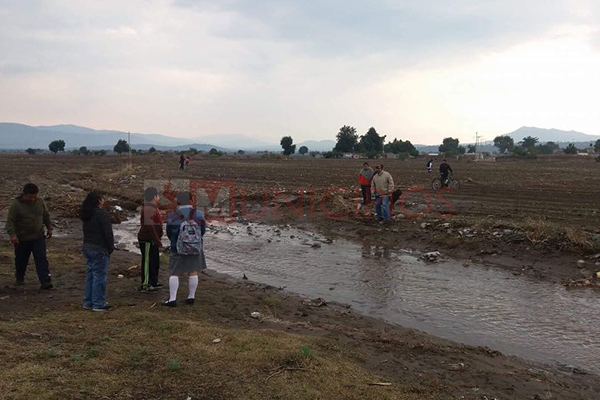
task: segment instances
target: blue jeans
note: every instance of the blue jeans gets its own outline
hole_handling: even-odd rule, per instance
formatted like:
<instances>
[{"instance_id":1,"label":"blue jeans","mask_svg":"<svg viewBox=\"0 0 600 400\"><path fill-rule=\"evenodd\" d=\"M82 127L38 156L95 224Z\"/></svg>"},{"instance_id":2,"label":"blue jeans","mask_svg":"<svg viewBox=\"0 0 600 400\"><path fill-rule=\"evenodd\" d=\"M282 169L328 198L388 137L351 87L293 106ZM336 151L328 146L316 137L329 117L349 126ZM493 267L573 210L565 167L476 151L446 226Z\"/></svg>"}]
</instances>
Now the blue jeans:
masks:
<instances>
[{"instance_id":1,"label":"blue jeans","mask_svg":"<svg viewBox=\"0 0 600 400\"><path fill-rule=\"evenodd\" d=\"M110 255L99 252L84 250L84 255L87 261L87 272L85 282L84 297L83 306L91 308L100 308L106 305L105 296L108 268L110 259Z\"/></svg>"},{"instance_id":2,"label":"blue jeans","mask_svg":"<svg viewBox=\"0 0 600 400\"><path fill-rule=\"evenodd\" d=\"M381 196L377 193L375 197L376 211L379 220L390 220L389 207L390 200L389 196Z\"/></svg>"}]
</instances>

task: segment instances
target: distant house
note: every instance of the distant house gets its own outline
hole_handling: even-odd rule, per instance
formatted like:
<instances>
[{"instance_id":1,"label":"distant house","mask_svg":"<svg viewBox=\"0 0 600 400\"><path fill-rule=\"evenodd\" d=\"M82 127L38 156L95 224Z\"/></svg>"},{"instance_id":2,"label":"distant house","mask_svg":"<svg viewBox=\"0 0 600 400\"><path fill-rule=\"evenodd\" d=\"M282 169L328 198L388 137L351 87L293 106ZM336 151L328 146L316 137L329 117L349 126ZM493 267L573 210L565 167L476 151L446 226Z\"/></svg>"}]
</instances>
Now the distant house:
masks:
<instances>
[{"instance_id":1,"label":"distant house","mask_svg":"<svg viewBox=\"0 0 600 400\"><path fill-rule=\"evenodd\" d=\"M354 153L343 153L343 158L358 159L359 157L359 155Z\"/></svg>"}]
</instances>

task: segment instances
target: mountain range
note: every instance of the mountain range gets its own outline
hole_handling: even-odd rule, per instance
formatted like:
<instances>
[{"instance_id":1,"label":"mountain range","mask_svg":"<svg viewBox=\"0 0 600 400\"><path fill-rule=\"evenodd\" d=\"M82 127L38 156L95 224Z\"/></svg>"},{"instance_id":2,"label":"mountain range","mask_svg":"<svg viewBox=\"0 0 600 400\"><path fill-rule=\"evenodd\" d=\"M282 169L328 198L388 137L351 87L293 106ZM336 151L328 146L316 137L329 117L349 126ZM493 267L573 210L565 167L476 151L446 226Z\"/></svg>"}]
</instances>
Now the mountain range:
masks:
<instances>
[{"instance_id":1,"label":"mountain range","mask_svg":"<svg viewBox=\"0 0 600 400\"><path fill-rule=\"evenodd\" d=\"M29 148L48 149L48 145L52 140L65 140L67 149L76 149L82 146L96 150L104 149L111 150L119 139L127 139L127 132L112 130L99 130L73 125L36 126L14 123L0 123L0 149L9 150L23 150ZM191 147L204 151L208 151L212 148L228 152L233 152L241 149L249 152L264 151L281 151L281 145L259 141L250 136L235 134L207 135L197 139L186 139L157 134L151 134L131 133L131 145L133 149L146 150L153 146L158 150L185 150ZM322 141L308 141L296 144L298 149L305 144L311 151L327 151L332 149L335 144L331 139Z\"/></svg>"},{"instance_id":2,"label":"mountain range","mask_svg":"<svg viewBox=\"0 0 600 400\"><path fill-rule=\"evenodd\" d=\"M47 149L50 142L54 140L61 139L65 141L67 149L74 149L84 146L94 150L104 149L111 150L118 140L127 139L127 132L112 130L99 130L73 125L33 126L15 123L0 123L0 149L9 150L23 150L29 148ZM249 152L268 151L281 151L281 146L277 143L270 143L258 140L250 136L239 134L222 134L206 135L198 139L186 139L157 134L131 133L131 144L133 149L146 150L153 146L159 150L186 150L191 147L204 151L208 151L212 148L222 151L231 152L242 150ZM587 146L600 138L598 135L589 135L581 132L531 127L521 127L515 131L507 134L513 138L516 143L528 136L537 137L542 144L548 141L563 143L575 143L578 147ZM335 140L325 140L317 141L311 140L295 144L298 150L302 145L308 147L309 151L330 151L335 145ZM437 151L437 145L414 145L420 151L428 152Z\"/></svg>"}]
</instances>

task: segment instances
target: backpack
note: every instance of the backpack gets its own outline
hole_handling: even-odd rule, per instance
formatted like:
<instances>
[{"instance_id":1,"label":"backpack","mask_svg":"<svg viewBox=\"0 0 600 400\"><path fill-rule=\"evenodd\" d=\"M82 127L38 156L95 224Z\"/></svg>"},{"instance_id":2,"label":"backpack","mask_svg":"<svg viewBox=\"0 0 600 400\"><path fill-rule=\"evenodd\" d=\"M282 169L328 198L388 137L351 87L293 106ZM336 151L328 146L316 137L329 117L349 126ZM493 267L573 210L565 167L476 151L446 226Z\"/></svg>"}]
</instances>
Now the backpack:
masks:
<instances>
[{"instance_id":1,"label":"backpack","mask_svg":"<svg viewBox=\"0 0 600 400\"><path fill-rule=\"evenodd\" d=\"M177 253L181 255L197 255L201 254L203 246L201 228L196 221L190 218L189 220L185 220L181 223L179 233L176 244ZM195 214L195 210L193 210L193 214L190 214L190 217Z\"/></svg>"}]
</instances>

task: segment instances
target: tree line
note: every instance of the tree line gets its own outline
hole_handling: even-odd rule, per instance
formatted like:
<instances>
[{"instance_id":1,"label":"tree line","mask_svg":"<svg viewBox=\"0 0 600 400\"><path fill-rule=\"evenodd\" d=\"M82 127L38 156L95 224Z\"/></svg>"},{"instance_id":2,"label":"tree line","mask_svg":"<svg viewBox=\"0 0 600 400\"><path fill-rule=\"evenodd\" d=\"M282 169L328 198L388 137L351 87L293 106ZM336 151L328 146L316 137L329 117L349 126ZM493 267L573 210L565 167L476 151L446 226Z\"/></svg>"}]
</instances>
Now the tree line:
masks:
<instances>
[{"instance_id":1,"label":"tree line","mask_svg":"<svg viewBox=\"0 0 600 400\"><path fill-rule=\"evenodd\" d=\"M560 147L557 142L550 141L543 143L539 143L539 138L530 136L525 137L515 145L513 138L507 135L499 135L494 140L494 146L498 148L500 153L511 153L517 155L548 155L560 151ZM562 150L565 154L577 154L580 150L572 143ZM593 143L590 144L590 148L593 148L595 152L600 152L600 139Z\"/></svg>"}]
</instances>

